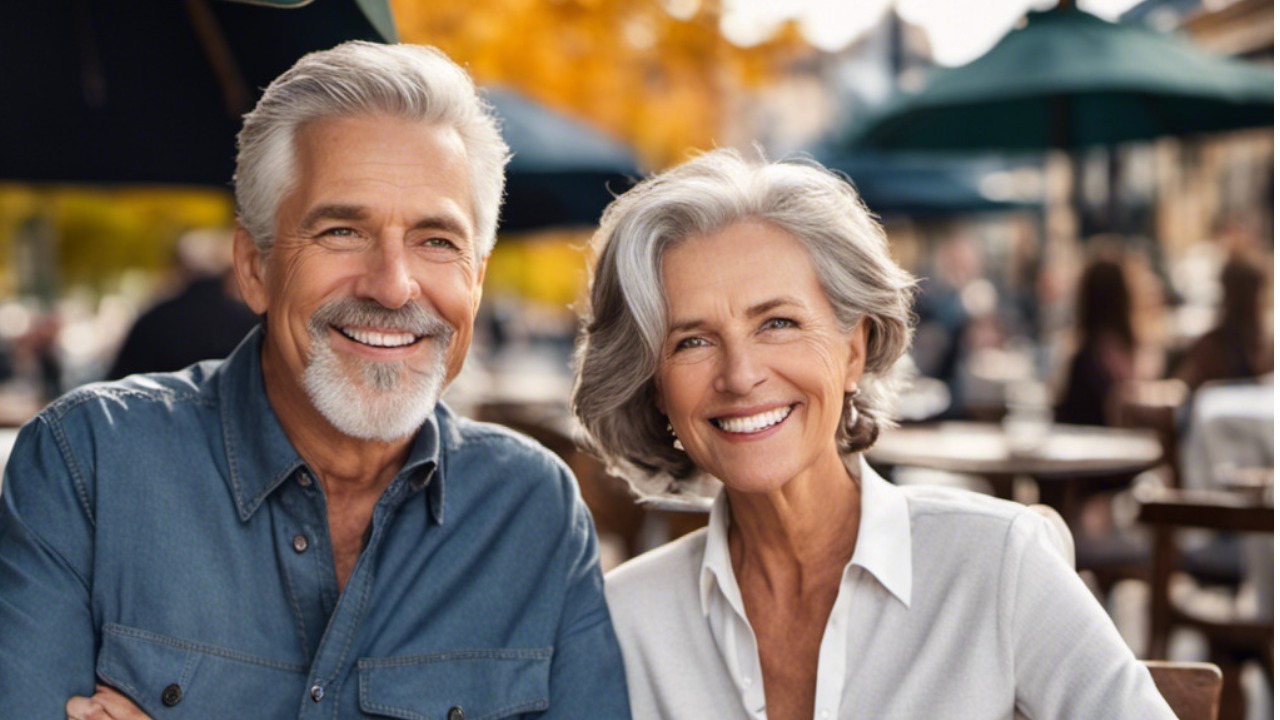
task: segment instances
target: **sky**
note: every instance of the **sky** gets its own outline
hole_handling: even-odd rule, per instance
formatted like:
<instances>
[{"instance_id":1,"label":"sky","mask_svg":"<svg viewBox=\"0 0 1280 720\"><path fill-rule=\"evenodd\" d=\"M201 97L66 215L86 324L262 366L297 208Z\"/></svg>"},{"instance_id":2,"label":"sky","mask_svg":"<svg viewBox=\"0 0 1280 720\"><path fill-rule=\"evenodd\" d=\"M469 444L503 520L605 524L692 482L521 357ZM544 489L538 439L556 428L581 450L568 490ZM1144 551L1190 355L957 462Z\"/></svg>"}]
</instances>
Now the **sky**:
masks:
<instances>
[{"instance_id":1,"label":"sky","mask_svg":"<svg viewBox=\"0 0 1280 720\"><path fill-rule=\"evenodd\" d=\"M796 19L807 40L820 49L837 52L876 24L891 4L896 4L899 14L910 23L923 27L930 40L935 60L944 65L960 65L973 60L989 49L1030 9L1044 9L1056 4L1056 0L855 0L794 0L784 3L773 0L725 0L720 29L730 41L743 46L754 45L770 37L783 21ZM1080 9L1113 20L1139 0L1077 0ZM673 14L690 6L697 7L698 0L665 0Z\"/></svg>"}]
</instances>

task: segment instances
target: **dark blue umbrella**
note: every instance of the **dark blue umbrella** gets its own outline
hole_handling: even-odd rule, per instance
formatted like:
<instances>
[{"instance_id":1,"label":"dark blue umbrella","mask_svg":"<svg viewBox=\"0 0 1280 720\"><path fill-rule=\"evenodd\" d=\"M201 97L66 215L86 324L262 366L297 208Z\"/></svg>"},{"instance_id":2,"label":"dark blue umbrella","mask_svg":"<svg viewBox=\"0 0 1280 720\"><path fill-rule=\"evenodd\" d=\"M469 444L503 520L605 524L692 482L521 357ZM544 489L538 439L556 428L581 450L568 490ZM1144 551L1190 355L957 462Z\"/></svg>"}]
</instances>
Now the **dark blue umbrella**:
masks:
<instances>
[{"instance_id":1,"label":"dark blue umbrella","mask_svg":"<svg viewBox=\"0 0 1280 720\"><path fill-rule=\"evenodd\" d=\"M533 101L509 89L494 87L485 92L501 119L503 136L512 149L513 158L508 168L507 195L500 226L505 231L519 231L559 225L595 225L602 211L615 195L628 189L639 173L635 156L626 146L608 137L585 123Z\"/></svg>"},{"instance_id":2,"label":"dark blue umbrella","mask_svg":"<svg viewBox=\"0 0 1280 720\"><path fill-rule=\"evenodd\" d=\"M386 0L320 0L289 9L213 0L42 0L7 3L0 17L0 93L11 109L0 117L0 180L71 183L150 183L227 186L234 170L235 138L242 114L252 107L263 88L304 54L352 39L396 40ZM301 0L274 0L278 6L299 5Z\"/></svg>"},{"instance_id":3,"label":"dark blue umbrella","mask_svg":"<svg viewBox=\"0 0 1280 720\"><path fill-rule=\"evenodd\" d=\"M983 181L996 173L1012 169L1007 163L991 160L979 161L922 155L842 154L820 148L814 150L815 157L831 168L848 175L869 209L881 217L902 216L928 218L965 214L1039 209L1043 203L1043 197L1018 196L991 188Z\"/></svg>"}]
</instances>

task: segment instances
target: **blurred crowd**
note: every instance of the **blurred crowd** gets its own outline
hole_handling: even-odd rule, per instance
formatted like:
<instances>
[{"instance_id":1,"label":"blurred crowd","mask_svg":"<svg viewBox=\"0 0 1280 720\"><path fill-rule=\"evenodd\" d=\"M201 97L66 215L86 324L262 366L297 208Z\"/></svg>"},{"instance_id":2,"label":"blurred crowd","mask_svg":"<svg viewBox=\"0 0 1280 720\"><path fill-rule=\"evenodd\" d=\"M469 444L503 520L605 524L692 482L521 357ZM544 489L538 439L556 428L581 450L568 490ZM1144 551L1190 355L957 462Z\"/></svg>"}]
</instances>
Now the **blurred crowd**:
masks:
<instances>
[{"instance_id":1,"label":"blurred crowd","mask_svg":"<svg viewBox=\"0 0 1280 720\"><path fill-rule=\"evenodd\" d=\"M1257 224L1228 217L1216 224L1214 233L1166 267L1154 243L1141 237L1097 236L1070 248L1052 247L1038 253L1031 238L998 256L966 225L957 223L919 253L913 271L920 279L916 310L919 322L912 357L917 375L945 383L946 400L923 416L905 409L908 419L1000 419L1014 391L1026 396L1029 384L1058 423L1119 425L1122 389L1144 381L1174 379L1184 384L1188 396L1206 382L1263 377L1272 373L1272 247ZM15 299L0 304L0 422L19 423L42 404L75 385L137 372L166 371L228 353L256 320L240 301L229 268L229 232L202 229L182 236L166 275L149 282L124 282L120 292L95 301L73 293L49 307ZM540 302L499 287L487 292L471 369L456 393L459 404L526 399L553 403L566 390L576 322L569 304Z\"/></svg>"}]
</instances>

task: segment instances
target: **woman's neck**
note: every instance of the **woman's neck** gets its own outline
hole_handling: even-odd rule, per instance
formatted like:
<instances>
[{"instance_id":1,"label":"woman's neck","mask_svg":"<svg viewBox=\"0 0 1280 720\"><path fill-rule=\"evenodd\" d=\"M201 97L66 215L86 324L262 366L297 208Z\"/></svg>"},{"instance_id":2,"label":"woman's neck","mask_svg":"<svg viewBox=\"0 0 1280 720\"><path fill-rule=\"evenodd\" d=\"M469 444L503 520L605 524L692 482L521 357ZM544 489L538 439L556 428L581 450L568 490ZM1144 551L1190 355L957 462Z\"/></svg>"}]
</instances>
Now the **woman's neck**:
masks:
<instances>
[{"instance_id":1,"label":"woman's neck","mask_svg":"<svg viewBox=\"0 0 1280 720\"><path fill-rule=\"evenodd\" d=\"M829 581L832 574L841 574L856 545L861 513L861 479L852 476L836 453L833 460L803 476L795 478L776 490L764 493L741 493L727 488L731 517L728 537L730 554L735 574L741 579L746 574L757 575L773 593L803 593L814 584Z\"/></svg>"}]
</instances>

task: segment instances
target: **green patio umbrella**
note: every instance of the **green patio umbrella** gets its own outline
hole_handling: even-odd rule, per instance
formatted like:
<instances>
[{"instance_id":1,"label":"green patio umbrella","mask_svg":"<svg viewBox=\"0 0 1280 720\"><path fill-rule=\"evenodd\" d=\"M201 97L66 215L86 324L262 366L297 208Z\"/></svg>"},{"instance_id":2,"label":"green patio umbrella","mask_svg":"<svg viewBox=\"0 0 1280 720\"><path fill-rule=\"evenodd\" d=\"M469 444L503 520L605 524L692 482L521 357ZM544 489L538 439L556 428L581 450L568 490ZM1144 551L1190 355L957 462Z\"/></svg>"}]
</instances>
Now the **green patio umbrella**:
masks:
<instances>
[{"instance_id":1,"label":"green patio umbrella","mask_svg":"<svg viewBox=\"0 0 1280 720\"><path fill-rule=\"evenodd\" d=\"M918 92L902 92L882 109L849 129L842 141L846 150L968 150L1031 151L1081 148L1174 135L1189 135L1273 124L1274 74L1269 70L1202 51L1181 38L1137 25L1111 23L1069 6L1028 14L1024 25L1010 32L986 54L967 65L935 72Z\"/></svg>"}]
</instances>

